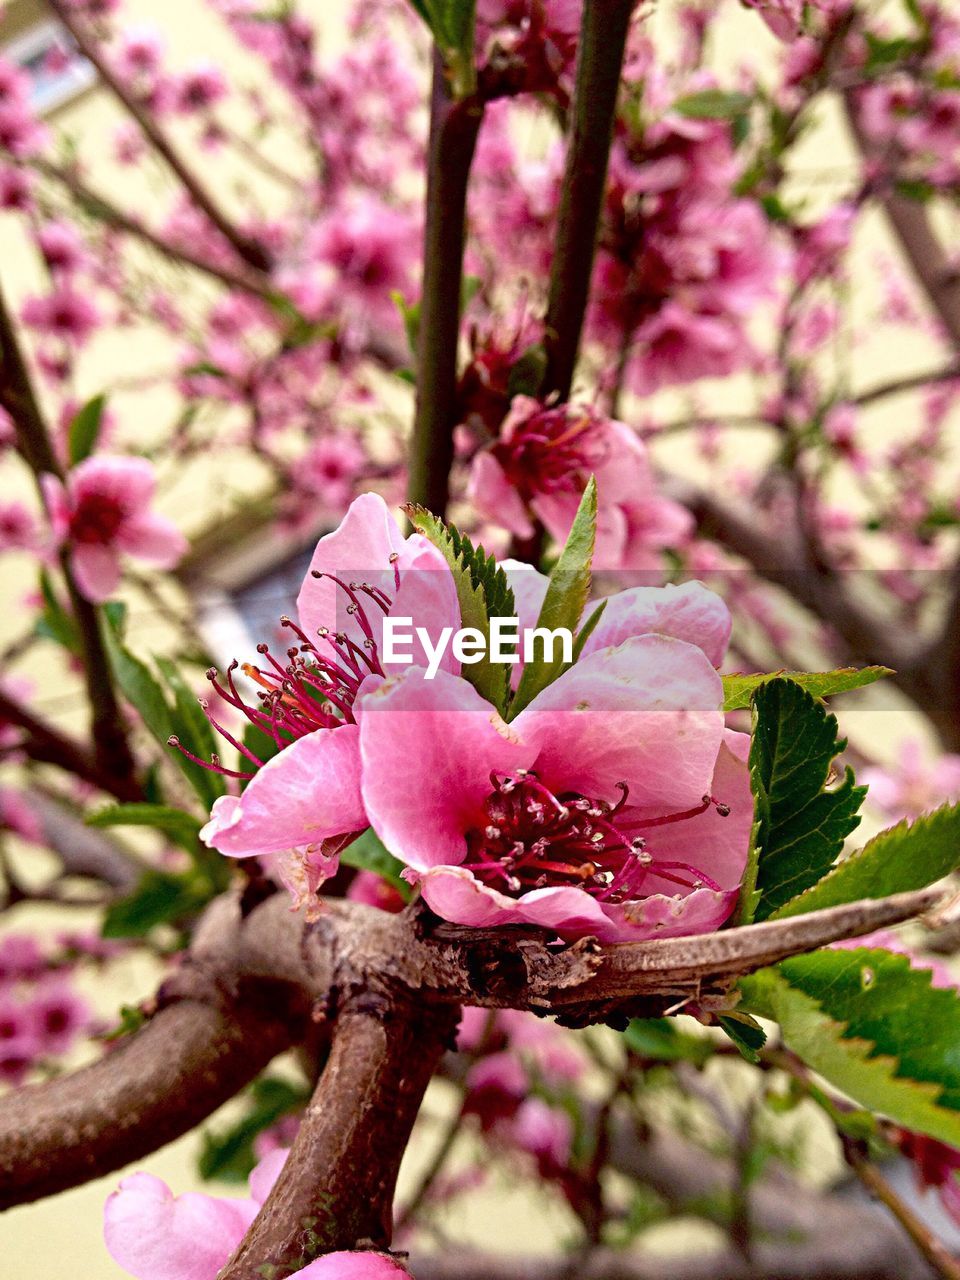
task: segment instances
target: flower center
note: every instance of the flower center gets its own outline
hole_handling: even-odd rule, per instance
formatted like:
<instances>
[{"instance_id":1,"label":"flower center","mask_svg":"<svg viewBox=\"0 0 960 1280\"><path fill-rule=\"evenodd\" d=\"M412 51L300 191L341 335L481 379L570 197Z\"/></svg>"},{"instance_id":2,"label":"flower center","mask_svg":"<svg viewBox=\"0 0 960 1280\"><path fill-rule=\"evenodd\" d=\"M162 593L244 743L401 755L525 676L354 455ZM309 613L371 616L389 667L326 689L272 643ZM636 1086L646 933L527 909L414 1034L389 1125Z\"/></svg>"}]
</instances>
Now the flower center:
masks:
<instances>
[{"instance_id":1,"label":"flower center","mask_svg":"<svg viewBox=\"0 0 960 1280\"><path fill-rule=\"evenodd\" d=\"M498 441L491 449L517 489L527 500L536 495L572 490L578 492L583 488L584 477L598 469L607 459L606 445L597 438L594 419L588 411L580 411L574 417L566 406L537 413L519 427L509 441Z\"/></svg>"},{"instance_id":2,"label":"flower center","mask_svg":"<svg viewBox=\"0 0 960 1280\"><path fill-rule=\"evenodd\" d=\"M108 545L113 540L125 517L125 510L118 499L104 495L92 494L82 499L70 520L70 536L75 543Z\"/></svg>"},{"instance_id":3,"label":"flower center","mask_svg":"<svg viewBox=\"0 0 960 1280\"><path fill-rule=\"evenodd\" d=\"M243 714L247 721L273 740L278 750L317 730L355 722L352 709L361 684L369 674L384 674L370 617L377 610L386 615L393 602L382 588L363 582L345 582L335 576L312 571L315 578L328 577L347 598L346 613L357 622L362 639L359 643L344 631L334 632L322 626L313 640L288 616L281 616L281 626L293 633L299 643L286 649L286 664L279 661L264 642L256 647L266 662L262 665L233 661L227 669L225 683L213 667L206 674L217 697ZM201 766L228 776L249 779L264 762L215 718L206 699L200 704L214 729L254 767L250 772L225 768L216 754L208 762L198 758L174 736L167 741ZM238 668L258 687L256 705L249 705L235 685L234 673ZM395 583L400 578L394 565Z\"/></svg>"},{"instance_id":4,"label":"flower center","mask_svg":"<svg viewBox=\"0 0 960 1280\"><path fill-rule=\"evenodd\" d=\"M484 805L485 826L467 831L468 855L463 865L489 886L512 895L543 887L575 886L604 902L615 904L642 897L644 881L652 874L688 890L707 887L719 893L721 887L702 871L688 863L656 859L648 846L648 836L638 834L698 816L713 806L721 816L728 816L729 808L709 794L689 810L641 819L625 812L628 790L626 783L617 784L622 796L615 804L571 792L556 795L543 785L533 772L520 770L508 775L491 774L492 791Z\"/></svg>"}]
</instances>

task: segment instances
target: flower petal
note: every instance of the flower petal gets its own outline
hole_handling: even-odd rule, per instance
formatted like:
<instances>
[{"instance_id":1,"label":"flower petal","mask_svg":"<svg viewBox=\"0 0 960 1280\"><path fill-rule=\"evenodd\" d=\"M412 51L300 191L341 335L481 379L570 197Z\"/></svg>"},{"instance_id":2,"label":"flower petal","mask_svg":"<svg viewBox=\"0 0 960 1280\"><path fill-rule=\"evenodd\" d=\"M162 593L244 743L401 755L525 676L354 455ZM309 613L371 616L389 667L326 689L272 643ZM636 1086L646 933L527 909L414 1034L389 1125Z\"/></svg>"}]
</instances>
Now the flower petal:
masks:
<instances>
[{"instance_id":1,"label":"flower petal","mask_svg":"<svg viewBox=\"0 0 960 1280\"><path fill-rule=\"evenodd\" d=\"M533 527L521 497L495 457L488 450L482 450L474 457L470 470L467 489L467 497L481 516L506 529L520 539L532 537Z\"/></svg>"},{"instance_id":2,"label":"flower petal","mask_svg":"<svg viewBox=\"0 0 960 1280\"><path fill-rule=\"evenodd\" d=\"M242 857L280 852L299 846L307 846L343 833L365 829L368 824L360 791L359 727L347 723L336 728L318 730L286 747L259 770L240 797L225 796L215 802L210 821L201 829L201 840L227 856Z\"/></svg>"},{"instance_id":3,"label":"flower petal","mask_svg":"<svg viewBox=\"0 0 960 1280\"><path fill-rule=\"evenodd\" d=\"M399 1260L385 1254L361 1251L351 1252L339 1251L319 1258L291 1275L291 1280L397 1280L409 1274Z\"/></svg>"},{"instance_id":4,"label":"flower petal","mask_svg":"<svg viewBox=\"0 0 960 1280\"><path fill-rule=\"evenodd\" d=\"M466 851L465 830L481 821L483 802L491 792L490 771L507 772L530 764L533 752L466 680L441 670L429 681L421 669L411 667L401 675L390 678L362 697L359 717L364 802L370 822L389 850L412 868L423 871L434 865L460 863Z\"/></svg>"},{"instance_id":5,"label":"flower petal","mask_svg":"<svg viewBox=\"0 0 960 1280\"><path fill-rule=\"evenodd\" d=\"M535 769L542 782L557 794L574 790L593 798L617 801L619 781L628 784L630 805L651 806L661 815L693 806L709 789L723 729L721 681L701 650L681 640L648 634L584 657L538 695L510 726L523 740L538 747Z\"/></svg>"},{"instance_id":6,"label":"flower petal","mask_svg":"<svg viewBox=\"0 0 960 1280\"><path fill-rule=\"evenodd\" d=\"M172 568L188 550L189 542L170 519L148 510L133 514L117 531L116 543L127 553L159 568Z\"/></svg>"},{"instance_id":7,"label":"flower petal","mask_svg":"<svg viewBox=\"0 0 960 1280\"><path fill-rule=\"evenodd\" d=\"M610 596L598 626L584 645L583 656L607 647L620 644L632 636L653 633L676 637L702 649L714 667L719 667L725 654L732 626L729 610L722 599L699 582L692 581L676 586L632 588Z\"/></svg>"},{"instance_id":8,"label":"flower petal","mask_svg":"<svg viewBox=\"0 0 960 1280\"><path fill-rule=\"evenodd\" d=\"M221 1199L194 1193L175 1197L161 1180L146 1173L137 1173L122 1180L118 1189L108 1199L105 1207L104 1228L106 1247L115 1261L138 1280L210 1280L223 1267L255 1216L258 1208L254 1201L245 1199Z\"/></svg>"},{"instance_id":9,"label":"flower petal","mask_svg":"<svg viewBox=\"0 0 960 1280\"><path fill-rule=\"evenodd\" d=\"M78 587L85 598L95 603L102 603L110 597L120 583L120 563L119 554L116 547L92 543L81 543L73 545L70 556L71 565Z\"/></svg>"}]
</instances>

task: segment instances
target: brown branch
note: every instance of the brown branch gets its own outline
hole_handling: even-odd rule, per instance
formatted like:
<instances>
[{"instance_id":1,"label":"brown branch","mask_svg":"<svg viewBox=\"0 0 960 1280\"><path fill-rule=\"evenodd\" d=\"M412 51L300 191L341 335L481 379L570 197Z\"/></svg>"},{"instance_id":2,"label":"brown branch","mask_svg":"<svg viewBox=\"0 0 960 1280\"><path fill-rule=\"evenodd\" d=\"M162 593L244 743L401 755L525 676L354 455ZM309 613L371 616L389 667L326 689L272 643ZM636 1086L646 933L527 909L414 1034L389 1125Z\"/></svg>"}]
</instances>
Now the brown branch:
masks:
<instances>
[{"instance_id":1,"label":"brown branch","mask_svg":"<svg viewBox=\"0 0 960 1280\"><path fill-rule=\"evenodd\" d=\"M569 143L559 207L557 235L551 273L545 335L548 364L541 392L544 396L556 393L561 401L569 399L589 294L624 52L635 0L585 0L579 40L576 80L572 110L572 134Z\"/></svg>"},{"instance_id":2,"label":"brown branch","mask_svg":"<svg viewBox=\"0 0 960 1280\"><path fill-rule=\"evenodd\" d=\"M434 52L430 133L428 149L426 216L424 237L422 294L420 309L417 369L417 394L413 436L410 447L408 496L411 502L422 504L440 517L445 513L449 492L449 475L454 455L453 432L457 422L457 362L459 339L463 257L465 244L467 187L484 105L477 96L457 100L453 96L439 51Z\"/></svg>"},{"instance_id":3,"label":"brown branch","mask_svg":"<svg viewBox=\"0 0 960 1280\"><path fill-rule=\"evenodd\" d=\"M135 787L135 763L129 748L124 720L115 692L112 672L101 631L101 621L97 609L79 592L66 555L62 554L61 565L77 630L91 715L97 767L106 776L115 776L117 786ZM52 446L11 317L0 291L0 404L9 414L15 429L19 450L37 479L45 472L62 477L63 472Z\"/></svg>"},{"instance_id":4,"label":"brown branch","mask_svg":"<svg viewBox=\"0 0 960 1280\"><path fill-rule=\"evenodd\" d=\"M392 1232L392 1204L398 1170L424 1094L444 1049L452 1044L460 1009L432 1007L396 992L366 990L358 993L336 1019L331 1052L284 1169L245 1238L220 1274L220 1280L261 1280L266 1271L277 1280L298 1270L321 1254L369 1242L378 1247L388 1247Z\"/></svg>"},{"instance_id":5,"label":"brown branch","mask_svg":"<svg viewBox=\"0 0 960 1280\"><path fill-rule=\"evenodd\" d=\"M797 953L903 921L931 908L943 895L934 888L708 935L601 948L590 939L558 951L548 946L549 935L533 930L484 930L435 925L414 911L395 916L351 902L331 900L314 926L290 914L286 895L276 894L242 918L239 897L228 894L210 906L186 962L162 995L165 1002L182 1001L107 1059L79 1073L0 1098L0 1205L12 1205L80 1183L143 1155L194 1125L304 1032L304 1011L312 1006L341 1012L342 1032L327 1084L322 1076L316 1101L332 1097L330 1112L319 1106L303 1131L301 1154L277 1192L256 1237L274 1248L280 1213L301 1205L330 1170L336 1123L345 1122L359 1150L371 1153L376 1132L379 1166L390 1180L396 1154L390 1129L405 1132L459 1004L530 1009L579 1025L637 1011L657 1011L712 990L726 990L733 978ZM363 1235L381 1241L386 1191L374 1193L358 1173L350 1183L363 1209L337 1208L347 1226L325 1227L321 1248L347 1247L346 1234L363 1226ZM352 1091L347 1105L340 1086L349 1071ZM378 1088L393 1102L387 1111L375 1100ZM308 1187L295 1170L305 1161L310 1170Z\"/></svg>"},{"instance_id":6,"label":"brown branch","mask_svg":"<svg viewBox=\"0 0 960 1280\"><path fill-rule=\"evenodd\" d=\"M136 779L118 776L109 772L77 742L48 725L0 689L0 719L24 730L24 738L17 746L32 760L57 766L123 801L132 801L144 798Z\"/></svg>"},{"instance_id":7,"label":"brown branch","mask_svg":"<svg viewBox=\"0 0 960 1280\"><path fill-rule=\"evenodd\" d=\"M880 1172L870 1161L856 1143L849 1139L842 1139L845 1158L865 1188L891 1212L906 1232L921 1255L944 1280L960 1280L960 1264L904 1201L897 1194Z\"/></svg>"},{"instance_id":8,"label":"brown branch","mask_svg":"<svg viewBox=\"0 0 960 1280\"><path fill-rule=\"evenodd\" d=\"M153 148L165 161L195 205L233 248L243 261L258 270L268 270L271 265L269 255L262 244L240 232L223 213L199 178L185 163L149 112L124 85L101 54L96 41L87 31L82 20L78 20L69 0L49 0L50 6L63 26L68 30L80 51L96 70L101 80L135 121Z\"/></svg>"},{"instance_id":9,"label":"brown branch","mask_svg":"<svg viewBox=\"0 0 960 1280\"><path fill-rule=\"evenodd\" d=\"M303 1037L307 1007L300 992L287 982L291 949L298 946L297 931L279 936L273 920L266 939L258 921L240 931L237 902L218 901L198 931L190 958L160 991L160 1010L148 1025L91 1066L38 1086L18 1089L0 1099L0 1210L47 1196L104 1175L146 1155L189 1131L252 1079L275 1056Z\"/></svg>"},{"instance_id":10,"label":"brown branch","mask_svg":"<svg viewBox=\"0 0 960 1280\"><path fill-rule=\"evenodd\" d=\"M39 819L42 829L43 840L59 857L65 874L95 879L121 894L131 892L143 869L139 859L105 832L86 826L75 810L34 784L24 795L23 799Z\"/></svg>"},{"instance_id":11,"label":"brown branch","mask_svg":"<svg viewBox=\"0 0 960 1280\"><path fill-rule=\"evenodd\" d=\"M44 176L61 184L90 215L110 227L137 239L170 261L196 269L230 288L246 292L270 302L278 296L267 275L253 269L229 269L194 251L191 247L171 242L133 215L125 212L101 192L91 187L71 168L41 158L33 161L33 166Z\"/></svg>"},{"instance_id":12,"label":"brown branch","mask_svg":"<svg viewBox=\"0 0 960 1280\"><path fill-rule=\"evenodd\" d=\"M940 369L879 383L852 398L852 403L860 407L864 407L885 398L948 381L960 380L960 364L953 364Z\"/></svg>"}]
</instances>

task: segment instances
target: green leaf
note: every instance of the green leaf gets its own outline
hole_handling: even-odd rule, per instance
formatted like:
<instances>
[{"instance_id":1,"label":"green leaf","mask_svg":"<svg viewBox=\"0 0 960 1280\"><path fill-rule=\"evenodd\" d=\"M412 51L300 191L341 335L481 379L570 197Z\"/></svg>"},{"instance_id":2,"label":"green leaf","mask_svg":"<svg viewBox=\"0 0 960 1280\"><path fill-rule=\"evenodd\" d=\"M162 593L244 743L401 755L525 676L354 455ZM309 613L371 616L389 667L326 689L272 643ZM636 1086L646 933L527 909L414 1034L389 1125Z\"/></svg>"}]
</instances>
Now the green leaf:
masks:
<instances>
[{"instance_id":1,"label":"green leaf","mask_svg":"<svg viewBox=\"0 0 960 1280\"><path fill-rule=\"evenodd\" d=\"M421 311L421 303L419 299L412 303L408 303L401 291L392 291L391 297L401 316L410 351L415 360L418 352Z\"/></svg>"},{"instance_id":2,"label":"green leaf","mask_svg":"<svg viewBox=\"0 0 960 1280\"><path fill-rule=\"evenodd\" d=\"M196 755L207 760L217 753L218 747L211 725L201 706L197 695L188 685L173 662L168 658L155 655L154 660L174 697L173 715L174 731L184 745ZM226 794L226 779L215 771L195 768L195 786L199 787L198 794L208 809L219 796Z\"/></svg>"},{"instance_id":3,"label":"green leaf","mask_svg":"<svg viewBox=\"0 0 960 1280\"><path fill-rule=\"evenodd\" d=\"M929 971L913 969L906 957L878 949L830 949L794 958L741 980L742 1002L754 1012L779 1023L785 1044L827 1081L861 1105L886 1116L905 1127L960 1147L960 1000L953 989L932 989Z\"/></svg>"},{"instance_id":4,"label":"green leaf","mask_svg":"<svg viewBox=\"0 0 960 1280\"><path fill-rule=\"evenodd\" d=\"M504 571L498 567L493 556L487 556L482 546L476 547L452 525L447 525L422 507L411 504L404 508L413 526L442 552L453 573L460 607L462 629L475 628L485 639L488 650L478 663L464 664L462 674L503 716L508 701L510 664L490 661L489 653L490 619L495 617L512 618L517 615L512 591Z\"/></svg>"},{"instance_id":5,"label":"green leaf","mask_svg":"<svg viewBox=\"0 0 960 1280\"><path fill-rule=\"evenodd\" d=\"M362 870L371 871L387 880L403 896L404 900L409 900L411 893L410 885L402 878L403 864L390 853L371 828L364 832L340 853L340 859L344 864Z\"/></svg>"},{"instance_id":6,"label":"green leaf","mask_svg":"<svg viewBox=\"0 0 960 1280\"><path fill-rule=\"evenodd\" d=\"M774 679L785 678L794 681L816 698L823 698L863 687L894 673L891 669L880 666L870 666L863 668L843 668L828 672L802 672L782 671L770 673L733 674L722 676L725 697L724 710L728 712L743 709L749 706L754 692L763 685Z\"/></svg>"},{"instance_id":7,"label":"green leaf","mask_svg":"<svg viewBox=\"0 0 960 1280\"><path fill-rule=\"evenodd\" d=\"M55 593L50 575L46 569L41 569L39 577L43 607L36 626L36 633L57 643L71 653L78 654L80 650L80 642L75 623L72 617L61 604Z\"/></svg>"},{"instance_id":8,"label":"green leaf","mask_svg":"<svg viewBox=\"0 0 960 1280\"><path fill-rule=\"evenodd\" d=\"M68 454L70 466L75 466L89 456L93 451L99 437L107 398L101 393L88 401L75 415L68 428Z\"/></svg>"},{"instance_id":9,"label":"green leaf","mask_svg":"<svg viewBox=\"0 0 960 1280\"><path fill-rule=\"evenodd\" d=\"M147 728L184 775L205 807L209 807L212 790L208 777L209 771L189 759L181 752L169 746L169 739L176 734L177 722L161 685L145 663L131 653L107 627L104 631L105 645L117 683L126 698L139 712Z\"/></svg>"},{"instance_id":10,"label":"green leaf","mask_svg":"<svg viewBox=\"0 0 960 1280\"><path fill-rule=\"evenodd\" d=\"M673 110L683 116L696 119L731 119L749 110L752 100L750 96L741 92L729 92L718 89L705 89L680 98L673 103Z\"/></svg>"},{"instance_id":11,"label":"green leaf","mask_svg":"<svg viewBox=\"0 0 960 1280\"><path fill-rule=\"evenodd\" d=\"M718 1024L734 1044L745 1059L755 1065L760 1061L759 1052L765 1045L767 1037L762 1027L749 1015L738 1011L718 1016Z\"/></svg>"},{"instance_id":12,"label":"green leaf","mask_svg":"<svg viewBox=\"0 0 960 1280\"><path fill-rule=\"evenodd\" d=\"M776 678L761 685L754 693L753 735L749 763L758 829L756 840L755 884L758 895L754 917L761 921L828 873L850 832L860 823L857 815L867 788L856 786L852 770L848 766L841 784L829 790L825 789L835 757L847 744L837 738L837 720L813 696L790 679Z\"/></svg>"},{"instance_id":13,"label":"green leaf","mask_svg":"<svg viewBox=\"0 0 960 1280\"><path fill-rule=\"evenodd\" d=\"M86 825L97 827L130 826L146 826L161 832L187 851L193 853L197 847L201 824L193 815L168 805L142 803L115 804L88 815L85 819Z\"/></svg>"},{"instance_id":14,"label":"green leaf","mask_svg":"<svg viewBox=\"0 0 960 1280\"><path fill-rule=\"evenodd\" d=\"M596 541L597 493L595 478L591 477L583 495L566 544L551 574L536 626L552 631L562 628L575 632L587 602L591 585L591 565ZM510 718L515 717L543 689L559 676L566 667L561 656L553 655L549 662L543 651L526 662L519 685L510 707Z\"/></svg>"},{"instance_id":15,"label":"green leaf","mask_svg":"<svg viewBox=\"0 0 960 1280\"><path fill-rule=\"evenodd\" d=\"M863 899L874 899L922 888L939 880L960 867L960 805L947 805L912 822L904 820L876 836L862 848L840 862L838 866L812 887L788 902L774 913L774 918L783 918Z\"/></svg>"},{"instance_id":16,"label":"green leaf","mask_svg":"<svg viewBox=\"0 0 960 1280\"><path fill-rule=\"evenodd\" d=\"M643 1058L658 1061L691 1061L701 1066L713 1055L713 1045L707 1037L692 1035L679 1029L673 1019L663 1017L659 1018L633 1018L623 1033L624 1040L629 1050Z\"/></svg>"},{"instance_id":17,"label":"green leaf","mask_svg":"<svg viewBox=\"0 0 960 1280\"><path fill-rule=\"evenodd\" d=\"M206 893L194 873L176 874L150 869L143 873L134 891L128 896L114 903L108 908L101 929L103 938L143 937L155 926L166 923L176 923L194 914L212 895L212 890Z\"/></svg>"},{"instance_id":18,"label":"green leaf","mask_svg":"<svg viewBox=\"0 0 960 1280\"><path fill-rule=\"evenodd\" d=\"M276 1123L284 1116L302 1107L310 1098L307 1090L278 1077L264 1076L255 1081L245 1096L246 1112L237 1122L222 1132L203 1132L203 1149L197 1162L201 1178L244 1184L257 1161L253 1143L259 1134Z\"/></svg>"},{"instance_id":19,"label":"green leaf","mask_svg":"<svg viewBox=\"0 0 960 1280\"><path fill-rule=\"evenodd\" d=\"M139 1006L123 1004L118 1012L119 1021L116 1025L97 1038L109 1043L140 1030L147 1023L147 1016Z\"/></svg>"},{"instance_id":20,"label":"green leaf","mask_svg":"<svg viewBox=\"0 0 960 1280\"><path fill-rule=\"evenodd\" d=\"M464 97L474 90L476 79L474 47L475 0L409 0L413 7L429 27L446 64L455 96Z\"/></svg>"}]
</instances>

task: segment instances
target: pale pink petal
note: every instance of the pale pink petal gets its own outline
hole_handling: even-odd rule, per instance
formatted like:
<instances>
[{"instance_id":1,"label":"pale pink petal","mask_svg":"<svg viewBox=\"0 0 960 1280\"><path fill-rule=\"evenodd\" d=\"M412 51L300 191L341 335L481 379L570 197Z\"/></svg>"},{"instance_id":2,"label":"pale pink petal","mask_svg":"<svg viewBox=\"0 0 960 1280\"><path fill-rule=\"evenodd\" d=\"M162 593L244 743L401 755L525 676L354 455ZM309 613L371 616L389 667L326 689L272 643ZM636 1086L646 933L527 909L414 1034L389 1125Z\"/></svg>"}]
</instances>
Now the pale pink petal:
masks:
<instances>
[{"instance_id":1,"label":"pale pink petal","mask_svg":"<svg viewBox=\"0 0 960 1280\"><path fill-rule=\"evenodd\" d=\"M648 837L647 848L654 861L643 888L650 894L658 892L671 896L678 890L675 885L656 876L656 862L669 861L685 863L708 875L723 890L736 890L745 870L751 829L754 819L754 804L750 787L747 760L750 744L749 734L725 730L710 786L710 794L731 810L727 816L721 816L712 805L704 813L677 823L643 832Z\"/></svg>"},{"instance_id":2,"label":"pale pink petal","mask_svg":"<svg viewBox=\"0 0 960 1280\"><path fill-rule=\"evenodd\" d=\"M429 681L422 670L412 667L363 696L360 721L363 797L370 822L389 850L414 869L423 870L438 864L460 862L467 851L463 833L481 820L483 802L491 792L490 771L508 772L531 763L533 752L467 681L441 670Z\"/></svg>"},{"instance_id":3,"label":"pale pink petal","mask_svg":"<svg viewBox=\"0 0 960 1280\"><path fill-rule=\"evenodd\" d=\"M560 546L564 545L571 528L579 506L581 495L573 491L559 491L551 494L538 494L531 502L531 507L554 541ZM598 510L598 525L602 517Z\"/></svg>"},{"instance_id":4,"label":"pale pink petal","mask_svg":"<svg viewBox=\"0 0 960 1280\"><path fill-rule=\"evenodd\" d=\"M334 836L364 829L368 825L360 790L359 728L348 724L332 729L320 729L292 743L260 768L240 797L221 797L214 805L211 818L201 831L202 841L227 856L240 857L280 852L299 846L308 846Z\"/></svg>"},{"instance_id":5,"label":"pale pink petal","mask_svg":"<svg viewBox=\"0 0 960 1280\"><path fill-rule=\"evenodd\" d=\"M317 1259L292 1275L290 1280L397 1280L409 1274L400 1261L386 1254L367 1252L347 1252L339 1251Z\"/></svg>"},{"instance_id":6,"label":"pale pink petal","mask_svg":"<svg viewBox=\"0 0 960 1280\"><path fill-rule=\"evenodd\" d=\"M120 582L120 566L119 553L115 547L91 543L78 543L71 548L71 565L78 587L85 598L95 603L102 603L113 594Z\"/></svg>"},{"instance_id":7,"label":"pale pink petal","mask_svg":"<svg viewBox=\"0 0 960 1280\"><path fill-rule=\"evenodd\" d=\"M116 538L117 545L129 554L161 569L174 567L189 548L189 542L170 519L145 509L134 514L119 527Z\"/></svg>"},{"instance_id":8,"label":"pale pink petal","mask_svg":"<svg viewBox=\"0 0 960 1280\"><path fill-rule=\"evenodd\" d=\"M110 1196L105 1207L105 1241L108 1250L116 1262L138 1280L212 1280L227 1261L255 1216L258 1207L252 1200L240 1199L223 1200L191 1192L176 1198L162 1181L146 1173L138 1173L122 1180L119 1189Z\"/></svg>"},{"instance_id":9,"label":"pale pink petal","mask_svg":"<svg viewBox=\"0 0 960 1280\"><path fill-rule=\"evenodd\" d=\"M297 606L301 625L308 636L314 637L318 628L325 627L334 632L345 629L347 598L329 577L313 578L313 572L332 575L346 582L364 580L388 585L391 599L394 593L391 555L399 555L404 545L403 535L382 497L367 492L354 500L337 529L319 539L298 597Z\"/></svg>"},{"instance_id":10,"label":"pale pink petal","mask_svg":"<svg viewBox=\"0 0 960 1280\"><path fill-rule=\"evenodd\" d=\"M521 634L524 630L531 629L536 625L549 583L548 576L540 572L530 565L518 560L507 559L499 562L506 575L510 587L513 593Z\"/></svg>"},{"instance_id":11,"label":"pale pink petal","mask_svg":"<svg viewBox=\"0 0 960 1280\"><path fill-rule=\"evenodd\" d=\"M262 1205L265 1201L277 1179L284 1165L290 1150L280 1147L264 1156L250 1174L249 1183L250 1195L257 1205Z\"/></svg>"},{"instance_id":12,"label":"pale pink petal","mask_svg":"<svg viewBox=\"0 0 960 1280\"><path fill-rule=\"evenodd\" d=\"M543 783L558 794L573 790L592 798L615 801L619 798L618 781L628 784L630 805L654 806L660 814L683 810L698 802L710 785L723 730L721 681L700 649L671 637L648 635L631 638L618 647L600 650L582 659L539 694L511 725L521 738L539 748L534 768Z\"/></svg>"},{"instance_id":13,"label":"pale pink petal","mask_svg":"<svg viewBox=\"0 0 960 1280\"><path fill-rule=\"evenodd\" d=\"M106 496L114 499L126 510L135 512L150 504L156 485L154 465L145 458L116 455L95 455L82 461L70 471L67 478L68 492L77 501L88 496Z\"/></svg>"},{"instance_id":14,"label":"pale pink petal","mask_svg":"<svg viewBox=\"0 0 960 1280\"><path fill-rule=\"evenodd\" d=\"M686 641L701 648L715 668L723 661L733 624L728 609L723 599L698 582L692 581L677 585L631 588L609 597L600 622L584 646L583 656L607 647L620 644L632 636L655 633Z\"/></svg>"},{"instance_id":15,"label":"pale pink petal","mask_svg":"<svg viewBox=\"0 0 960 1280\"><path fill-rule=\"evenodd\" d=\"M403 650L411 654L411 661L400 663L381 663L387 673L402 671L407 666L427 666L429 656L415 631L419 627L425 628L435 649L444 628L451 628L451 638L461 625L460 607L453 575L441 552L419 535L413 535L399 556L400 584L394 594L390 614L396 618L410 618L413 642ZM453 655L449 638L440 665L441 669L457 673L461 666ZM382 654L382 615L370 620L376 622L374 633Z\"/></svg>"},{"instance_id":16,"label":"pale pink petal","mask_svg":"<svg viewBox=\"0 0 960 1280\"><path fill-rule=\"evenodd\" d=\"M482 883L464 866L436 866L425 873L418 882L424 902L440 917L453 923L474 927L494 927L523 923L525 918L519 901ZM582 898L590 897L579 890L570 890Z\"/></svg>"},{"instance_id":17,"label":"pale pink petal","mask_svg":"<svg viewBox=\"0 0 960 1280\"><path fill-rule=\"evenodd\" d=\"M637 901L604 907L613 932L606 940L622 942L647 940L651 938L685 936L715 931L731 914L738 896L737 890L716 892L706 887L688 893L674 896L656 895Z\"/></svg>"},{"instance_id":18,"label":"pale pink petal","mask_svg":"<svg viewBox=\"0 0 960 1280\"><path fill-rule=\"evenodd\" d=\"M66 537L69 527L69 505L65 488L59 478L52 474L46 473L40 476L40 485L43 499L54 535L58 543Z\"/></svg>"},{"instance_id":19,"label":"pale pink petal","mask_svg":"<svg viewBox=\"0 0 960 1280\"><path fill-rule=\"evenodd\" d=\"M485 450L478 453L471 464L466 495L481 516L506 529L519 539L532 537L533 526L527 513L523 501L496 458Z\"/></svg>"}]
</instances>

